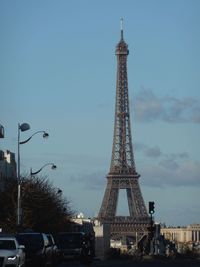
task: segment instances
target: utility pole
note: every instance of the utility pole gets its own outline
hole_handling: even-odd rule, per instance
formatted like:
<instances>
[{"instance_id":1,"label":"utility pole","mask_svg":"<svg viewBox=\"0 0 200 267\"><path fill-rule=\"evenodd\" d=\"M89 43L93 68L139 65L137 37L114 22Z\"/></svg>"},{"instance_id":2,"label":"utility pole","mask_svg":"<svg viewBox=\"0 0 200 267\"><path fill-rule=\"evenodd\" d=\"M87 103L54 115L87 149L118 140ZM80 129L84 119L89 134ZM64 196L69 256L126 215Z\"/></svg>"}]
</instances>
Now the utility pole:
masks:
<instances>
[{"instance_id":1,"label":"utility pole","mask_svg":"<svg viewBox=\"0 0 200 267\"><path fill-rule=\"evenodd\" d=\"M153 254L154 252L154 243L153 245L154 239L153 241L154 237L154 226L153 215L155 212L155 203L154 201L150 201L149 203L149 207L150 221L150 230L149 228L150 232L149 236L150 244L150 254Z\"/></svg>"}]
</instances>

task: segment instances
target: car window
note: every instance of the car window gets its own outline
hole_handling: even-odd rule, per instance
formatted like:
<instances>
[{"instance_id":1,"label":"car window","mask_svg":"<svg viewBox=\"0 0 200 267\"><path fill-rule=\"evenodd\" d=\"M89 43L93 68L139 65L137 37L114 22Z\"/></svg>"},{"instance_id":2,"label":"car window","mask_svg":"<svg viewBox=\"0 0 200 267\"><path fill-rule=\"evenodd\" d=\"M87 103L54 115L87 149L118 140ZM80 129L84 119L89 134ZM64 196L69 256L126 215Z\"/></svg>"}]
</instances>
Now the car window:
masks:
<instances>
[{"instance_id":1,"label":"car window","mask_svg":"<svg viewBox=\"0 0 200 267\"><path fill-rule=\"evenodd\" d=\"M45 246L51 245L50 244L49 240L46 235L47 234L43 234L44 242Z\"/></svg>"},{"instance_id":2,"label":"car window","mask_svg":"<svg viewBox=\"0 0 200 267\"><path fill-rule=\"evenodd\" d=\"M27 250L32 249L42 249L44 245L44 242L41 234L18 234L17 236L17 240L18 240L20 244L24 245Z\"/></svg>"},{"instance_id":3,"label":"car window","mask_svg":"<svg viewBox=\"0 0 200 267\"><path fill-rule=\"evenodd\" d=\"M16 249L16 245L14 241L15 240L0 240L0 249L3 250L15 250Z\"/></svg>"},{"instance_id":4,"label":"car window","mask_svg":"<svg viewBox=\"0 0 200 267\"><path fill-rule=\"evenodd\" d=\"M49 235L47 235L48 240L50 245L52 246L53 245L53 241L51 236Z\"/></svg>"}]
</instances>

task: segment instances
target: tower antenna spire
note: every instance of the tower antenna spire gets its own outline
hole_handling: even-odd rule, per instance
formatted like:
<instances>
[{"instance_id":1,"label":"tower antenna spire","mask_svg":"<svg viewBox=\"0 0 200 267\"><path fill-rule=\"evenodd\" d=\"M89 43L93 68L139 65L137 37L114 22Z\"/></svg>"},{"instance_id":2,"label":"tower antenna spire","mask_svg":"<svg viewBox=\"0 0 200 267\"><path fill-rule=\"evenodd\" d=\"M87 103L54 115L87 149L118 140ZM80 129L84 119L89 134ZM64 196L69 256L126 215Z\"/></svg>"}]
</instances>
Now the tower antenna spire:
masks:
<instances>
[{"instance_id":1,"label":"tower antenna spire","mask_svg":"<svg viewBox=\"0 0 200 267\"><path fill-rule=\"evenodd\" d=\"M121 40L123 40L123 18L121 18Z\"/></svg>"}]
</instances>

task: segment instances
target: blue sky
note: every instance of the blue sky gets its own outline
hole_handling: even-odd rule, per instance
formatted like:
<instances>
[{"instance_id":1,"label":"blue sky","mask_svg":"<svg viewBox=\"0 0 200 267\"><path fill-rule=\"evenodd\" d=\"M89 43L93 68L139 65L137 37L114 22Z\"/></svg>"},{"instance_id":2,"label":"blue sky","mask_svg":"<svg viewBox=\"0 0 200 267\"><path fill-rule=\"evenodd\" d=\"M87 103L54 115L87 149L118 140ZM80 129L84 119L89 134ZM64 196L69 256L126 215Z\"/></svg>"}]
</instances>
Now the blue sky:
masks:
<instances>
[{"instance_id":1,"label":"blue sky","mask_svg":"<svg viewBox=\"0 0 200 267\"><path fill-rule=\"evenodd\" d=\"M42 171L55 186L61 188L75 210L91 217L97 214L101 204L106 184L106 177L110 166L113 133L116 77L116 66L115 47L120 37L120 18L124 17L124 37L129 46L128 69L129 91L131 114L131 121L135 160L137 171L141 174L140 183L145 203L154 199L156 206L155 220L174 225L185 225L191 223L200 223L200 158L199 154L200 118L200 27L200 2L196 0L189 1L179 0L153 0L131 1L105 0L97 1L87 0L9 1L1 0L0 5L0 123L5 126L6 138L1 140L0 148L17 152L17 123L28 122L32 130L22 133L21 139L25 139L38 130L47 130L51 136L45 141L38 135L25 145L21 146L21 172L26 173L31 168L36 171L47 162L54 162L59 168L54 172L47 168ZM121 192L118 214L125 210L126 200Z\"/></svg>"}]
</instances>

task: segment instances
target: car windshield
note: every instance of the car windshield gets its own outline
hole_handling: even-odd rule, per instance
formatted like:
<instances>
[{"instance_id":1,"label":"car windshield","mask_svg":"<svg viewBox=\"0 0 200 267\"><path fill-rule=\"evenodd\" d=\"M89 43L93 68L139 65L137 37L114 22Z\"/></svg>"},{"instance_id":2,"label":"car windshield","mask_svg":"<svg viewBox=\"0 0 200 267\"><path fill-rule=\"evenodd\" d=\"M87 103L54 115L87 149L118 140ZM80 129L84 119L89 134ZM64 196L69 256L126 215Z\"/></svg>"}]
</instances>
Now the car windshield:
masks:
<instances>
[{"instance_id":1,"label":"car windshield","mask_svg":"<svg viewBox=\"0 0 200 267\"><path fill-rule=\"evenodd\" d=\"M16 245L14 241L15 240L0 240L0 250L15 250L16 249Z\"/></svg>"},{"instance_id":2,"label":"car windshield","mask_svg":"<svg viewBox=\"0 0 200 267\"><path fill-rule=\"evenodd\" d=\"M18 234L17 237L18 242L23 245L24 245L26 250L38 249L42 249L43 247L43 239L41 234Z\"/></svg>"}]
</instances>

